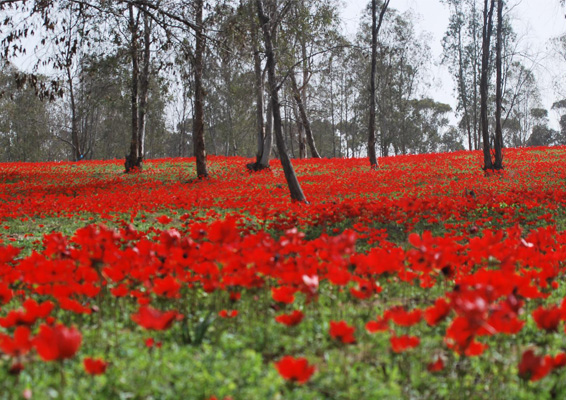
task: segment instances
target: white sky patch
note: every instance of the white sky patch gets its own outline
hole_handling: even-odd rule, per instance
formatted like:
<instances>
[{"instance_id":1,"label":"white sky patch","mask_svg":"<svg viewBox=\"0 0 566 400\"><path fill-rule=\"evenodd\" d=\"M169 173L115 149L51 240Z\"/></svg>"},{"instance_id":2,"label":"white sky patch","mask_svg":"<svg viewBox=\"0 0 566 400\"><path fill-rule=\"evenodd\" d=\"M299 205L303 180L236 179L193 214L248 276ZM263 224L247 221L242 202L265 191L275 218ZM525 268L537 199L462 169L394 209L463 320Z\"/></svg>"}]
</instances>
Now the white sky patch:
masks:
<instances>
[{"instance_id":1,"label":"white sky patch","mask_svg":"<svg viewBox=\"0 0 566 400\"><path fill-rule=\"evenodd\" d=\"M543 106L549 110L553 103L566 95L566 81L565 64L559 62L551 45L551 39L566 33L566 27L565 10L560 5L558 0L508 0L507 6L511 14L515 30L521 43L520 48L524 55L523 62L527 68L532 68L535 73L541 94ZM417 35L424 32L428 32L432 38L430 45L434 62L432 66L431 76L436 77L427 95L437 101L449 104L455 109L456 103L453 80L446 67L440 64L442 52L442 39L448 26L449 14L448 7L437 0L391 0L390 7L402 12L411 10L417 17L415 24ZM350 38L354 36L358 27L361 17L370 1L362 0L352 0L344 3L344 7L341 14L343 19L345 32ZM550 121L553 128L557 129L558 122L554 114L550 111ZM555 83L563 81L563 88L557 89Z\"/></svg>"}]
</instances>

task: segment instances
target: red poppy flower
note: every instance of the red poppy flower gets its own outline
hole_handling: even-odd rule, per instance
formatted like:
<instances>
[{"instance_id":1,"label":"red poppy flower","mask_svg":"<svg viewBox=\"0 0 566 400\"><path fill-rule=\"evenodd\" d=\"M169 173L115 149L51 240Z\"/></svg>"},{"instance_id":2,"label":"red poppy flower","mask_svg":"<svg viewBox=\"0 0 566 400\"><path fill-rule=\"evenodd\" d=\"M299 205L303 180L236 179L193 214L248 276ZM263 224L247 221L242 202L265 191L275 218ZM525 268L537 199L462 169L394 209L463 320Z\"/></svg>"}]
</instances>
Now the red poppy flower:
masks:
<instances>
[{"instance_id":1,"label":"red poppy flower","mask_svg":"<svg viewBox=\"0 0 566 400\"><path fill-rule=\"evenodd\" d=\"M35 347L39 355L44 361L61 360L72 358L76 353L80 347L82 339L81 333L76 329L74 327L68 328L62 324L59 324L53 327L43 324L42 323L38 334L33 341Z\"/></svg>"},{"instance_id":2,"label":"red poppy flower","mask_svg":"<svg viewBox=\"0 0 566 400\"><path fill-rule=\"evenodd\" d=\"M396 353L400 353L405 351L417 347L420 343L420 339L417 337L404 335L402 336L392 336L390 339L392 350Z\"/></svg>"},{"instance_id":3,"label":"red poppy flower","mask_svg":"<svg viewBox=\"0 0 566 400\"><path fill-rule=\"evenodd\" d=\"M30 337L30 329L26 326L19 326L15 329L13 338L8 335L0 334L0 350L6 354L15 357L19 356L24 355L29 352L32 347L33 343Z\"/></svg>"},{"instance_id":4,"label":"red poppy flower","mask_svg":"<svg viewBox=\"0 0 566 400\"><path fill-rule=\"evenodd\" d=\"M155 330L165 330L171 327L176 318L183 317L175 311L171 311L163 312L155 309L150 306L141 306L136 314L132 314L131 317L134 322L146 329Z\"/></svg>"},{"instance_id":5,"label":"red poppy flower","mask_svg":"<svg viewBox=\"0 0 566 400\"><path fill-rule=\"evenodd\" d=\"M451 308L447 301L443 298L438 298L435 302L434 306L427 308L424 313L424 317L428 325L432 326L436 325L442 321L447 317L449 313Z\"/></svg>"},{"instance_id":6,"label":"red poppy flower","mask_svg":"<svg viewBox=\"0 0 566 400\"><path fill-rule=\"evenodd\" d=\"M155 347L160 348L162 347L162 343L161 341L157 341L157 342L152 338L150 337L145 340L145 343L146 347L151 348L155 346Z\"/></svg>"},{"instance_id":7,"label":"red poppy flower","mask_svg":"<svg viewBox=\"0 0 566 400\"><path fill-rule=\"evenodd\" d=\"M303 319L304 318L304 314L299 310L294 310L292 313L288 314L282 314L278 316L275 317L276 322L283 324L287 326L295 326L299 324Z\"/></svg>"},{"instance_id":8,"label":"red poppy flower","mask_svg":"<svg viewBox=\"0 0 566 400\"><path fill-rule=\"evenodd\" d=\"M562 311L559 307L554 305L547 309L541 306L533 311L532 315L539 329L544 330L548 332L557 332L560 321L563 315Z\"/></svg>"},{"instance_id":9,"label":"red poppy flower","mask_svg":"<svg viewBox=\"0 0 566 400\"><path fill-rule=\"evenodd\" d=\"M554 369L561 368L565 366L566 366L566 353L562 352L553 357L552 360L552 368Z\"/></svg>"},{"instance_id":10,"label":"red poppy flower","mask_svg":"<svg viewBox=\"0 0 566 400\"><path fill-rule=\"evenodd\" d=\"M290 304L294 302L294 294L296 290L294 288L286 286L284 286L277 288L273 288L271 289L272 297L274 300L281 303Z\"/></svg>"},{"instance_id":11,"label":"red poppy flower","mask_svg":"<svg viewBox=\"0 0 566 400\"><path fill-rule=\"evenodd\" d=\"M443 359L440 357L439 356L435 362L432 362L427 365L427 370L430 372L438 372L444 369L445 366L444 363Z\"/></svg>"},{"instance_id":12,"label":"red poppy flower","mask_svg":"<svg viewBox=\"0 0 566 400\"><path fill-rule=\"evenodd\" d=\"M518 367L519 371L519 375L522 379L526 380L535 381L539 380L545 377L550 371L552 366L550 361L545 357L535 355L534 350L528 348L523 354L520 362Z\"/></svg>"},{"instance_id":13,"label":"red poppy flower","mask_svg":"<svg viewBox=\"0 0 566 400\"><path fill-rule=\"evenodd\" d=\"M330 321L330 327L329 332L331 337L335 339L340 340L342 343L349 344L355 343L356 341L355 336L354 338L355 327L350 326L344 321Z\"/></svg>"},{"instance_id":14,"label":"red poppy flower","mask_svg":"<svg viewBox=\"0 0 566 400\"><path fill-rule=\"evenodd\" d=\"M422 313L421 310L417 309L408 313L403 307L399 306L395 306L388 310L384 314L385 319L391 319L394 323L400 326L409 327L419 323L422 317Z\"/></svg>"},{"instance_id":15,"label":"red poppy flower","mask_svg":"<svg viewBox=\"0 0 566 400\"><path fill-rule=\"evenodd\" d=\"M7 284L0 282L0 304L6 304L12 299L13 295L13 291L9 288Z\"/></svg>"},{"instance_id":16,"label":"red poppy flower","mask_svg":"<svg viewBox=\"0 0 566 400\"><path fill-rule=\"evenodd\" d=\"M239 301L241 297L241 293L239 292L230 292L229 297L230 301L235 302Z\"/></svg>"},{"instance_id":17,"label":"red poppy flower","mask_svg":"<svg viewBox=\"0 0 566 400\"><path fill-rule=\"evenodd\" d=\"M91 375L99 375L104 374L109 364L102 359L96 359L88 357L83 360L83 364L86 372Z\"/></svg>"},{"instance_id":18,"label":"red poppy flower","mask_svg":"<svg viewBox=\"0 0 566 400\"><path fill-rule=\"evenodd\" d=\"M154 285L153 290L157 295L172 298L177 296L181 286L177 279L169 275L161 279L157 277L154 281Z\"/></svg>"},{"instance_id":19,"label":"red poppy flower","mask_svg":"<svg viewBox=\"0 0 566 400\"><path fill-rule=\"evenodd\" d=\"M169 224L172 220L169 216L165 215L163 215L156 218L156 219L159 223L165 225Z\"/></svg>"},{"instance_id":20,"label":"red poppy flower","mask_svg":"<svg viewBox=\"0 0 566 400\"><path fill-rule=\"evenodd\" d=\"M236 222L236 218L230 217L223 220L217 221L211 224L208 228L208 235L209 239L213 242L222 242L226 243L235 241L240 237L240 233L237 229Z\"/></svg>"},{"instance_id":21,"label":"red poppy flower","mask_svg":"<svg viewBox=\"0 0 566 400\"><path fill-rule=\"evenodd\" d=\"M374 333L387 331L389 328L389 322L387 319L383 318L379 318L375 321L371 321L366 324L366 330L370 333Z\"/></svg>"},{"instance_id":22,"label":"red poppy flower","mask_svg":"<svg viewBox=\"0 0 566 400\"><path fill-rule=\"evenodd\" d=\"M309 365L307 359L303 358L295 358L291 356L284 356L281 360L275 363L275 366L279 373L284 379L301 384L306 383L311 377L315 371L315 366Z\"/></svg>"},{"instance_id":23,"label":"red poppy flower","mask_svg":"<svg viewBox=\"0 0 566 400\"><path fill-rule=\"evenodd\" d=\"M236 310L230 310L230 311L223 309L217 314L222 318L233 318L237 316L238 315L238 311Z\"/></svg>"}]
</instances>

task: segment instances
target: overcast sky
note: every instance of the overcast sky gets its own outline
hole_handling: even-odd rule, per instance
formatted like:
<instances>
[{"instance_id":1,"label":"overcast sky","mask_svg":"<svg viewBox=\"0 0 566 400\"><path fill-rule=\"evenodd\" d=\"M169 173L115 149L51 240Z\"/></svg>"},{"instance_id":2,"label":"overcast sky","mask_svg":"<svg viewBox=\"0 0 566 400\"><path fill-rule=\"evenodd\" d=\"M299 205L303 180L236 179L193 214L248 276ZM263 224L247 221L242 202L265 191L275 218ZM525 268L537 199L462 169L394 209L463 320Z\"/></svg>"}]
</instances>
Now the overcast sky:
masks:
<instances>
[{"instance_id":1,"label":"overcast sky","mask_svg":"<svg viewBox=\"0 0 566 400\"><path fill-rule=\"evenodd\" d=\"M558 65L549 45L549 40L566 33L566 27L565 10L559 4L559 0L508 0L508 5L513 21L514 27L522 43L521 48L529 54L529 58L523 60L526 66L534 69L540 88L544 107L549 108L560 96L553 87L553 81L559 73L566 76L563 72L566 65ZM438 0L391 0L390 6L402 12L410 11L417 16L416 32L429 32L432 36L431 48L436 63L440 60L442 49L441 41L448 24L449 13L448 8ZM438 65L432 67L433 76L438 77L436 84L431 90L430 94L435 100L444 102L455 106L455 99L453 81L445 67ZM351 0L345 2L342 14L346 32L351 35L355 34L360 18L370 0ZM555 128L557 124L551 112L551 123Z\"/></svg>"}]
</instances>

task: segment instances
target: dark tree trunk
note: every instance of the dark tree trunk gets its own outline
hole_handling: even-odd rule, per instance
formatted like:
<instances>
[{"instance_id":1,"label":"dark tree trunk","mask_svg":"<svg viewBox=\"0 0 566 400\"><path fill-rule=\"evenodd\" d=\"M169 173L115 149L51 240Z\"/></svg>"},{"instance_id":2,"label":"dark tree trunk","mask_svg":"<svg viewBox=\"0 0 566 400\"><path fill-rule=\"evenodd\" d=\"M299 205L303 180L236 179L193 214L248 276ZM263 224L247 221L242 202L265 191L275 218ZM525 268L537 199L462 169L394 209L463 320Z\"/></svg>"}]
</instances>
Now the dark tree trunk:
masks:
<instances>
[{"instance_id":1,"label":"dark tree trunk","mask_svg":"<svg viewBox=\"0 0 566 400\"><path fill-rule=\"evenodd\" d=\"M494 168L491 156L491 150L489 134L488 105L489 73L490 49L490 42L493 26L493 15L495 0L491 0L491 5L489 5L489 0L484 0L484 23L482 35L483 40L482 47L482 64L481 71L480 94L480 112L483 146L484 164L483 169L486 170Z\"/></svg>"},{"instance_id":2,"label":"dark tree trunk","mask_svg":"<svg viewBox=\"0 0 566 400\"><path fill-rule=\"evenodd\" d=\"M267 123L264 122L264 79L261 64L260 54L257 41L256 31L256 25L252 24L251 28L252 34L253 55L254 63L254 85L256 101L256 135L257 145L256 162L247 164L247 168L253 171L257 171L269 168L269 161L271 153L272 141L272 120L270 103L268 101L267 119Z\"/></svg>"},{"instance_id":3,"label":"dark tree trunk","mask_svg":"<svg viewBox=\"0 0 566 400\"><path fill-rule=\"evenodd\" d=\"M292 110L295 123L294 126L296 129L297 134L298 152L298 158L302 159L306 158L306 143L303 123L301 118L297 107L293 105L290 105L291 110ZM291 103L294 99L294 95L291 88ZM292 148L291 149L294 157L295 154Z\"/></svg>"},{"instance_id":4,"label":"dark tree trunk","mask_svg":"<svg viewBox=\"0 0 566 400\"><path fill-rule=\"evenodd\" d=\"M131 36L130 51L132 66L131 97L131 132L130 153L126 156L125 167L125 172L127 173L133 170L137 170L142 169L141 158L138 152L139 150L139 144L138 107L139 71L139 56L138 43L139 45L138 23L137 19L140 15L134 16L134 9L133 5L129 5L129 27Z\"/></svg>"},{"instance_id":5,"label":"dark tree trunk","mask_svg":"<svg viewBox=\"0 0 566 400\"><path fill-rule=\"evenodd\" d=\"M302 97L293 72L290 75L291 84L293 92L293 96L296 102L303 127L305 131L307 140L311 154L312 158L320 158L320 155L316 147L309 120L302 99Z\"/></svg>"},{"instance_id":6,"label":"dark tree trunk","mask_svg":"<svg viewBox=\"0 0 566 400\"><path fill-rule=\"evenodd\" d=\"M469 113L467 88L466 87L464 74L463 53L462 48L461 29L461 25L459 25L458 30L458 43L459 75L460 91L462 99L462 103L464 110L464 121L468 136L468 142L469 150L473 150L472 133L470 117Z\"/></svg>"},{"instance_id":7,"label":"dark tree trunk","mask_svg":"<svg viewBox=\"0 0 566 400\"><path fill-rule=\"evenodd\" d=\"M252 26L254 51L253 53L254 63L255 84L256 104L256 115L257 143L256 166L260 165L261 160L264 150L264 138L265 134L264 117L264 95L263 78L261 64L255 31L255 25L253 28Z\"/></svg>"},{"instance_id":8,"label":"dark tree trunk","mask_svg":"<svg viewBox=\"0 0 566 400\"><path fill-rule=\"evenodd\" d=\"M146 124L147 109L149 85L151 46L150 39L151 41L151 28L148 15L144 12L144 38L143 61L142 70L140 76L139 110L138 111L139 118L138 125L138 156L142 164L145 156L145 146Z\"/></svg>"},{"instance_id":9,"label":"dark tree trunk","mask_svg":"<svg viewBox=\"0 0 566 400\"><path fill-rule=\"evenodd\" d=\"M331 118L332 134L332 138L333 156L335 159L336 155L336 131L335 127L334 104L334 99L333 84L332 63L333 59L330 56L329 65L330 87L330 108Z\"/></svg>"},{"instance_id":10,"label":"dark tree trunk","mask_svg":"<svg viewBox=\"0 0 566 400\"><path fill-rule=\"evenodd\" d=\"M71 72L70 66L67 66L66 70L67 74L67 78L69 82L69 93L71 105L71 142L73 158L74 161L80 161L83 157L79 136L78 115L74 92L74 87Z\"/></svg>"},{"instance_id":11,"label":"dark tree trunk","mask_svg":"<svg viewBox=\"0 0 566 400\"><path fill-rule=\"evenodd\" d=\"M271 101L269 101L267 105L266 119L265 130L265 135L263 145L263 151L260 163L260 168L268 168L272 149L273 139L273 110Z\"/></svg>"},{"instance_id":12,"label":"dark tree trunk","mask_svg":"<svg viewBox=\"0 0 566 400\"><path fill-rule=\"evenodd\" d=\"M503 84L502 67L502 56L503 34L503 0L498 0L497 32L496 53L496 70L497 68L496 77L497 80L496 85L496 130L494 144L495 157L494 164L494 169L503 169L503 160L502 149L503 145L502 128L502 88Z\"/></svg>"},{"instance_id":13,"label":"dark tree trunk","mask_svg":"<svg viewBox=\"0 0 566 400\"><path fill-rule=\"evenodd\" d=\"M203 0L195 0L196 13L195 17L196 27L195 34L196 38L195 55L194 75L195 79L195 90L194 111L193 124L194 146L194 153L196 160L196 170L198 178L204 178L208 177L206 161L206 154L204 136L204 96L202 84L203 62L203 56L205 44L205 40L203 32Z\"/></svg>"},{"instance_id":14,"label":"dark tree trunk","mask_svg":"<svg viewBox=\"0 0 566 400\"><path fill-rule=\"evenodd\" d=\"M389 4L389 0L387 0L383 3L379 17L379 21L377 14L377 0L372 0L372 45L371 66L370 89L370 112L368 128L368 156L371 168L378 168L378 163L376 155L376 135L375 131L376 117L376 83L375 85L377 68L377 39L382 22L386 11Z\"/></svg>"},{"instance_id":15,"label":"dark tree trunk","mask_svg":"<svg viewBox=\"0 0 566 400\"><path fill-rule=\"evenodd\" d=\"M271 101L273 112L273 122L277 146L281 162L292 199L301 202L307 202L295 173L287 152L283 136L280 107L278 95L279 88L276 79L275 71L276 67L276 62L273 47L270 20L264 13L262 0L256 0L257 10L259 19L262 26L267 61L268 79L271 96Z\"/></svg>"},{"instance_id":16,"label":"dark tree trunk","mask_svg":"<svg viewBox=\"0 0 566 400\"><path fill-rule=\"evenodd\" d=\"M473 26L472 30L473 40L473 59L472 63L473 75L473 124L474 142L475 150L479 150L480 146L481 136L480 129L480 125L478 122L478 76L481 72L481 67L477 50L477 41L478 25L475 20L476 10L477 12L475 0L472 4Z\"/></svg>"}]
</instances>

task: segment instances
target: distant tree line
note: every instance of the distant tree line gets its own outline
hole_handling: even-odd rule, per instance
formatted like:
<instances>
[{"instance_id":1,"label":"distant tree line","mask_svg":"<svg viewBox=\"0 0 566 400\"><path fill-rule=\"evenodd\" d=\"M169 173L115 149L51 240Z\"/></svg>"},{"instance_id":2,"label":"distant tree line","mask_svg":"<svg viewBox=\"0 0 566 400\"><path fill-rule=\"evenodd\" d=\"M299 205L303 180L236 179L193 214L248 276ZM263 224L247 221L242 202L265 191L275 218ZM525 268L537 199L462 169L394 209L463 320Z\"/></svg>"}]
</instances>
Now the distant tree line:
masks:
<instances>
[{"instance_id":1,"label":"distant tree line","mask_svg":"<svg viewBox=\"0 0 566 400\"><path fill-rule=\"evenodd\" d=\"M427 35L416 34L414 14L399 12L381 0L370 1L353 39L343 35L337 0L160 1L130 0L63 0L42 2L1 1L0 11L7 16L0 30L3 65L0 74L0 161L24 161L126 158L126 168L142 167L144 158L200 156L202 170L197 175L206 177L206 154L253 156L252 170L268 167L270 157L281 157L283 150L291 158L320 157L365 157L373 143L378 157L394 155L482 148L485 139L482 135L481 89L485 18L485 10L493 12L485 78L490 88L486 102L489 139L493 145L497 128L497 82L501 81L501 130L503 147L566 144L566 100L557 101L550 110L543 109L535 75L518 53L519 41L507 14L507 2L495 0L442 0L450 11L450 22L443 40L443 61L455 79L457 109L430 98L432 56ZM33 69L18 70L23 52L31 53L34 46L39 62ZM274 69L270 80L267 38L272 42ZM566 60L566 40L557 38L554 46ZM560 120L560 131L549 127L550 111ZM278 143L276 128L280 130L283 148ZM457 116L457 125L451 126L452 112ZM275 122L274 111L280 115L280 126ZM501 76L497 76L498 59L501 63ZM381 23L374 37L376 22ZM497 58L499 42L501 57Z\"/></svg>"}]
</instances>

